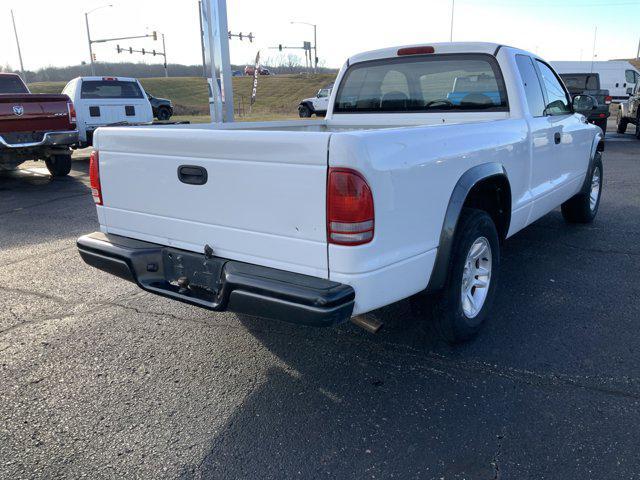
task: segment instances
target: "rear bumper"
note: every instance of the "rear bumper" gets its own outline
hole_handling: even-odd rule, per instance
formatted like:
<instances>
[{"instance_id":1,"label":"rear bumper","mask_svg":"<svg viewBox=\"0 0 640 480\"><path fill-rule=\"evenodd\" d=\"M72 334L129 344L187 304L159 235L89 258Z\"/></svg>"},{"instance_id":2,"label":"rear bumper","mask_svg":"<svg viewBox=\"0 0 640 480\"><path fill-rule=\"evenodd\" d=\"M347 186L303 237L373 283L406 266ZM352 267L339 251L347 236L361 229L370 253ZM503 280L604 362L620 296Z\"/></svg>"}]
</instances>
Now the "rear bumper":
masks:
<instances>
[{"instance_id":1,"label":"rear bumper","mask_svg":"<svg viewBox=\"0 0 640 480\"><path fill-rule=\"evenodd\" d=\"M70 131L64 131L48 132L44 133L41 140L21 143L13 143L5 139L0 133L0 149L8 149L12 150L19 149L31 149L41 147L71 146L78 142L78 130L72 130Z\"/></svg>"},{"instance_id":2,"label":"rear bumper","mask_svg":"<svg viewBox=\"0 0 640 480\"><path fill-rule=\"evenodd\" d=\"M119 236L98 232L78 238L77 245L82 259L89 265L135 283L147 291L183 302L216 311L229 311L311 326L332 326L349 320L354 308L355 293L352 287L323 279L220 258L212 257Z\"/></svg>"}]
</instances>

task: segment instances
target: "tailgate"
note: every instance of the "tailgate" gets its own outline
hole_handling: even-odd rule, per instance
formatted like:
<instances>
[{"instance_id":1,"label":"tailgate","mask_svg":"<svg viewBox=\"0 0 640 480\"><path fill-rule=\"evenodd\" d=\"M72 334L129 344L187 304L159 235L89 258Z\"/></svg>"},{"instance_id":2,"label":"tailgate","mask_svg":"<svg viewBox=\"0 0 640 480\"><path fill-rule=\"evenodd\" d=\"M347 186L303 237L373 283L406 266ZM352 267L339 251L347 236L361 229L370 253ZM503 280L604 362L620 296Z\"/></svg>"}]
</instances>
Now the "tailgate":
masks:
<instances>
[{"instance_id":1,"label":"tailgate","mask_svg":"<svg viewBox=\"0 0 640 480\"><path fill-rule=\"evenodd\" d=\"M326 278L328 274L326 238L326 176L328 148L330 134L325 132L295 132L199 129L167 127L99 128L94 141L100 156L100 174L104 205L99 211L101 223L107 232L202 253L205 245L212 246L215 256ZM181 165L206 171L207 181L202 185L189 184L178 179ZM186 173L194 173L193 168L187 168Z\"/></svg>"},{"instance_id":2,"label":"tailgate","mask_svg":"<svg viewBox=\"0 0 640 480\"><path fill-rule=\"evenodd\" d=\"M67 103L70 99L65 95L31 94L18 95L14 94L0 95L0 133L19 132L35 132L72 130L76 127L70 124Z\"/></svg>"},{"instance_id":3,"label":"tailgate","mask_svg":"<svg viewBox=\"0 0 640 480\"><path fill-rule=\"evenodd\" d=\"M102 100L93 102L89 100L82 102L82 117L85 121L86 125L91 127L100 126L121 122L136 123L150 122L148 111L144 104L137 100L123 101L116 101Z\"/></svg>"}]
</instances>

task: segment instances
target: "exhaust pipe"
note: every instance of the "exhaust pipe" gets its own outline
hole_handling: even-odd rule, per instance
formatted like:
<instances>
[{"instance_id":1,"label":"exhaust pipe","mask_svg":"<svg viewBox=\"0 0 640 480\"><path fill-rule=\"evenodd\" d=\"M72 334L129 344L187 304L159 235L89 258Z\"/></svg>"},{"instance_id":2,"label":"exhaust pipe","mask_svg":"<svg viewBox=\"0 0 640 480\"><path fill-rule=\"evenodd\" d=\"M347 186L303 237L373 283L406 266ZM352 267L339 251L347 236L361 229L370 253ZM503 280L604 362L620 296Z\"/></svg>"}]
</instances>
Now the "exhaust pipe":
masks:
<instances>
[{"instance_id":1,"label":"exhaust pipe","mask_svg":"<svg viewBox=\"0 0 640 480\"><path fill-rule=\"evenodd\" d=\"M351 322L356 325L373 334L377 333L382 327L383 323L379 321L370 315L365 314L363 315L359 315L351 318Z\"/></svg>"}]
</instances>

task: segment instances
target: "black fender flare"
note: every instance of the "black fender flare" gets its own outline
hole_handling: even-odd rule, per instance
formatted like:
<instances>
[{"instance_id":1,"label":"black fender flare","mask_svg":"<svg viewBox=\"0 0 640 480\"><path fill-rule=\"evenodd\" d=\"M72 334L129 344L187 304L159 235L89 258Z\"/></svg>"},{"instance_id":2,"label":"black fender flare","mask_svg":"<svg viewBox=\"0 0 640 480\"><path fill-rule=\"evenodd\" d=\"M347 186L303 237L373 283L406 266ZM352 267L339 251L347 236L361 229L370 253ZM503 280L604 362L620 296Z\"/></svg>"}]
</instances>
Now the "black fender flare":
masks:
<instances>
[{"instance_id":1,"label":"black fender flare","mask_svg":"<svg viewBox=\"0 0 640 480\"><path fill-rule=\"evenodd\" d=\"M444 287L446 282L457 224L464 204L471 190L481 181L494 177L503 177L508 181L507 173L502 164L495 162L491 162L478 165L467 170L460 178L453 189L445 215L435 262L426 292L433 293L439 291Z\"/></svg>"},{"instance_id":2,"label":"black fender flare","mask_svg":"<svg viewBox=\"0 0 640 480\"><path fill-rule=\"evenodd\" d=\"M596 160L602 158L602 153L604 150L604 139L603 141L602 136L599 132L593 140L589 162L584 182L582 186L581 192L586 193L590 191L591 187L591 178L593 170L595 166Z\"/></svg>"}]
</instances>

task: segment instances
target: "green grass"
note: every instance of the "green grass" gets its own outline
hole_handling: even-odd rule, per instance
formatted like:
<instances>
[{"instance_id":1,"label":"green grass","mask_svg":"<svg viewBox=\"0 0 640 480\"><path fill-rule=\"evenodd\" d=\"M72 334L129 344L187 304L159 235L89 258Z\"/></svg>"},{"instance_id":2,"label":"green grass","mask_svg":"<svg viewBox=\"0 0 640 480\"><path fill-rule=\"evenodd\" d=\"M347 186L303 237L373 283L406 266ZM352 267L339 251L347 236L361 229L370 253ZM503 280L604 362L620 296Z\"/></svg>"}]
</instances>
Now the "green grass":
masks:
<instances>
[{"instance_id":1,"label":"green grass","mask_svg":"<svg viewBox=\"0 0 640 480\"><path fill-rule=\"evenodd\" d=\"M307 74L292 75L262 76L258 80L257 100L250 115L249 108L253 77L233 77L233 85L236 109L240 106L246 120L265 120L295 118L297 114L297 106L300 100L313 96L318 90L334 80L334 76L330 74L311 75ZM197 77L171 77L169 78L151 78L141 79L144 88L155 96L171 99L174 104L176 116L200 117L209 113L206 79ZM65 82L39 82L28 85L33 93L58 93L64 88Z\"/></svg>"}]
</instances>

